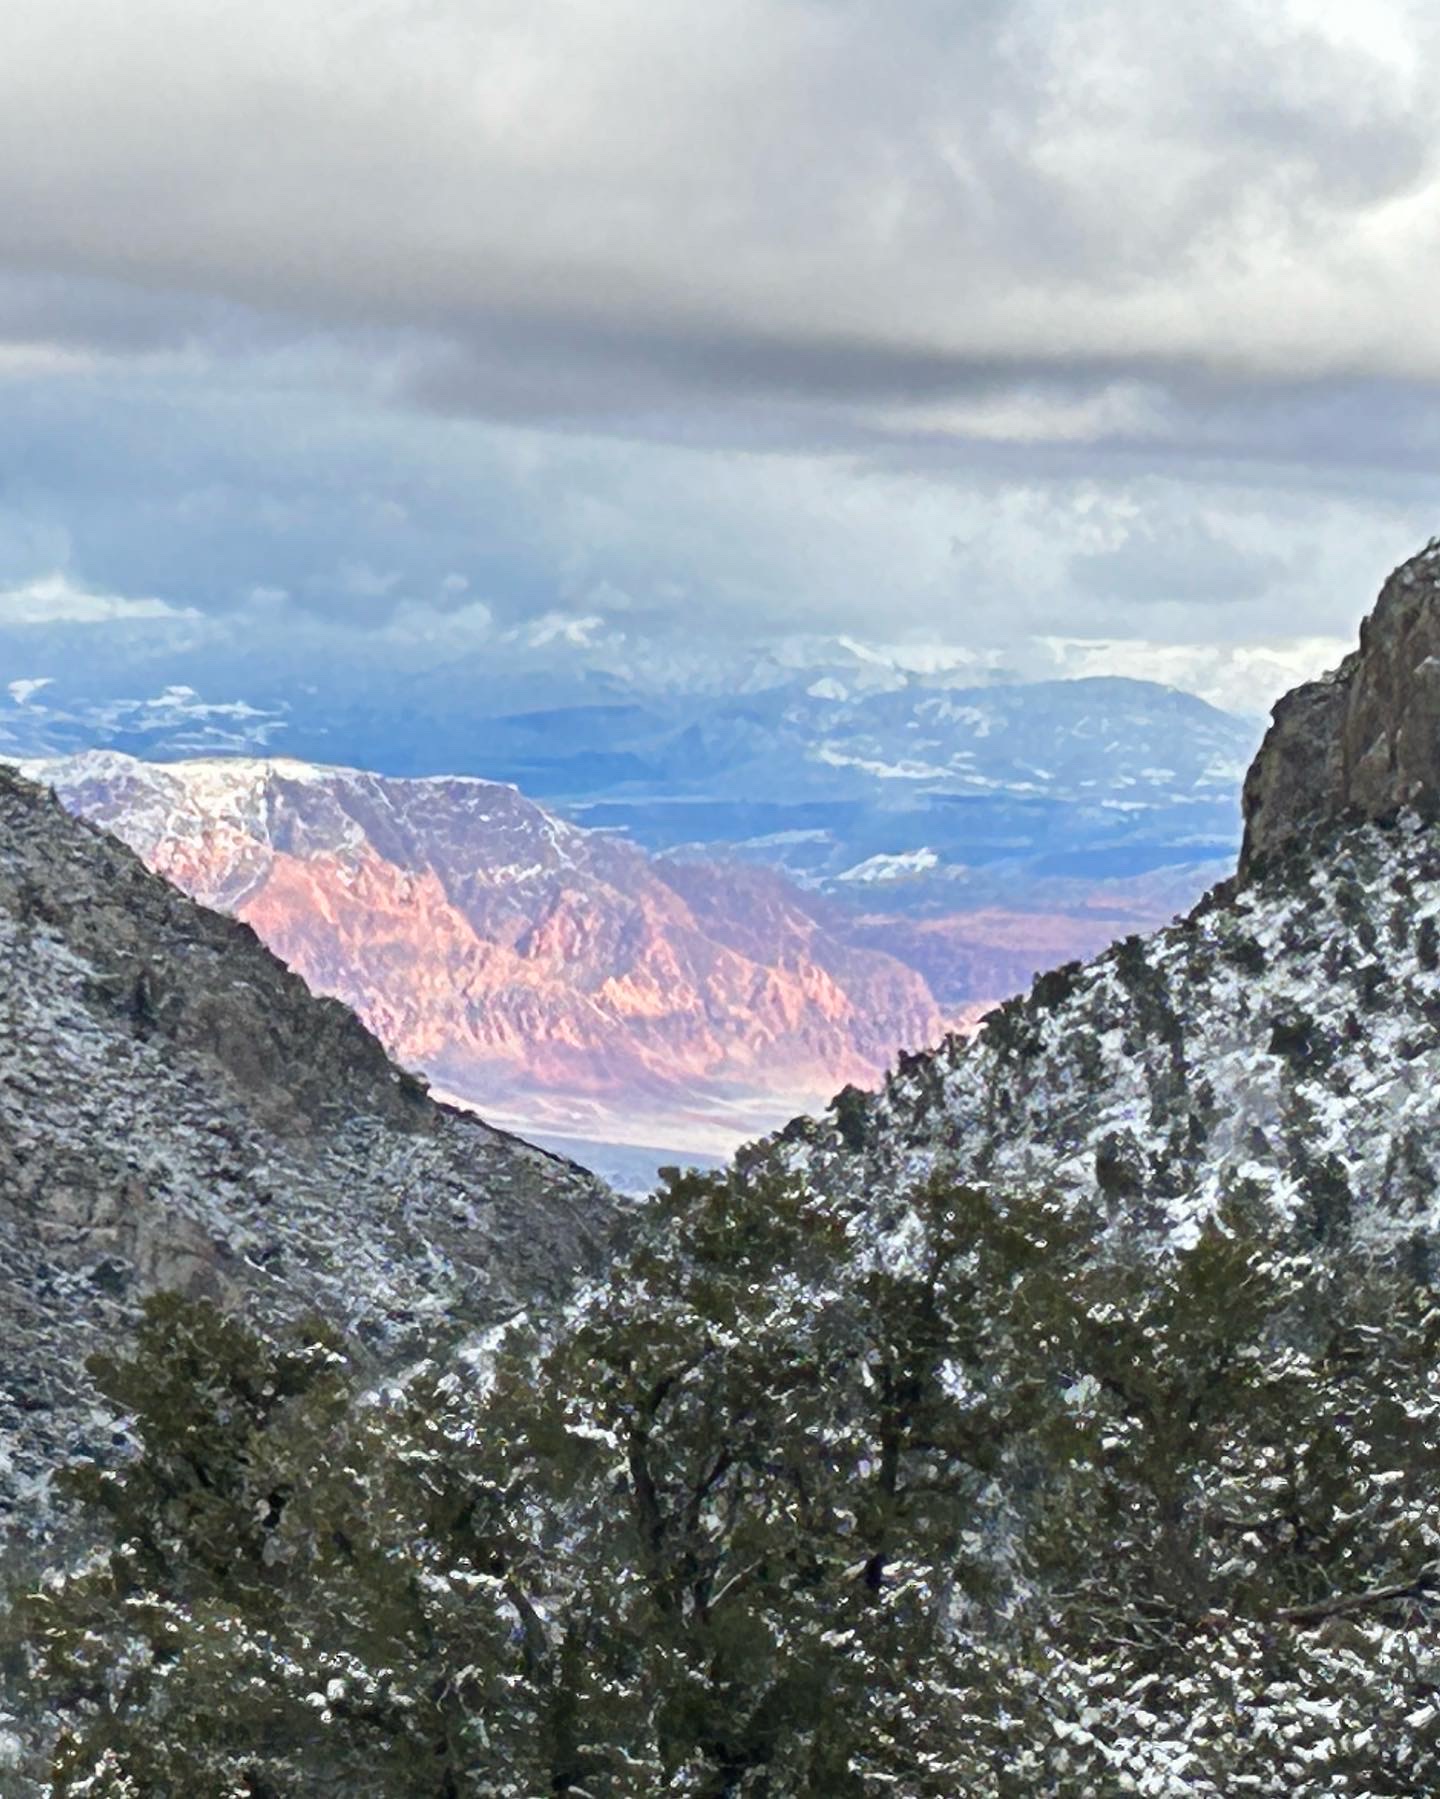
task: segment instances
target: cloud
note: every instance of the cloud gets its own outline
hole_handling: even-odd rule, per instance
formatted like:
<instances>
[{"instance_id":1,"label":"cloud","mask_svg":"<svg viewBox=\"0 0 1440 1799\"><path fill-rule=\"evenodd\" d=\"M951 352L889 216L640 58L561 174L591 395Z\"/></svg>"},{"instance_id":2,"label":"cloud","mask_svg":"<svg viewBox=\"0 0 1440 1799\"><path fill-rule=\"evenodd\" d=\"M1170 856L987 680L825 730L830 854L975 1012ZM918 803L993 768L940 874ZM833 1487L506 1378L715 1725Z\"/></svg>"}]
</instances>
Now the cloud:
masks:
<instances>
[{"instance_id":1,"label":"cloud","mask_svg":"<svg viewBox=\"0 0 1440 1799\"><path fill-rule=\"evenodd\" d=\"M53 677L34 677L14 680L7 684L7 690L14 702L22 708L27 707L32 699L46 688L53 685Z\"/></svg>"},{"instance_id":2,"label":"cloud","mask_svg":"<svg viewBox=\"0 0 1440 1799\"><path fill-rule=\"evenodd\" d=\"M363 561L352 561L343 564L330 583L335 591L343 597L363 601L387 600L393 595L401 580L399 570L379 571Z\"/></svg>"},{"instance_id":3,"label":"cloud","mask_svg":"<svg viewBox=\"0 0 1440 1799\"><path fill-rule=\"evenodd\" d=\"M1329 478L1279 462L1038 460L1032 450L988 460L889 460L791 449L747 454L475 424L441 427L313 394L228 393L130 381L18 397L0 437L0 592L27 589L37 569L59 566L95 571L87 586L110 595L165 595L180 619L122 618L91 634L97 657L139 656L153 681L211 679L159 659L164 642L204 640L221 661L268 655L372 684L487 642L494 666L564 652L566 662L623 674L649 656L661 668L689 659L722 671L750 652L812 635L1005 661L1032 636L1186 643L1350 634L1387 569L1435 531L1435 465ZM21 641L7 660L15 676L52 665ZM396 498L404 519L385 515L377 500Z\"/></svg>"},{"instance_id":4,"label":"cloud","mask_svg":"<svg viewBox=\"0 0 1440 1799\"><path fill-rule=\"evenodd\" d=\"M1079 555L1072 564L1071 577L1081 593L1104 599L1117 597L1143 604L1233 604L1249 600L1264 592L1280 571L1273 549L1239 544L1214 525L1197 516L1179 521L1149 514L1122 523L1115 544Z\"/></svg>"},{"instance_id":5,"label":"cloud","mask_svg":"<svg viewBox=\"0 0 1440 1799\"><path fill-rule=\"evenodd\" d=\"M1050 658L1050 672L1068 678L1111 675L1161 682L1190 692L1227 711L1263 716L1285 692L1334 668L1353 647L1353 640L1335 637L1301 636L1242 645L1153 643L1138 639L1110 642L1051 638L1037 641L1034 647L1040 656L1035 672L1044 671L1044 658Z\"/></svg>"},{"instance_id":6,"label":"cloud","mask_svg":"<svg viewBox=\"0 0 1440 1799\"><path fill-rule=\"evenodd\" d=\"M549 0L250 0L13 0L0 14L0 628L17 670L42 665L27 632L52 624L98 664L131 658L160 687L192 652L208 668L249 657L376 683L484 646L486 665L561 663L621 679L642 664L718 670L732 641L758 666L790 638L897 644L916 666L1052 664L1035 641L1084 642L1072 666L1132 655L1213 691L1257 692L1241 649L1347 635L1387 567L1434 530L1439 450L1440 16L1419 0L1218 0L1201 15L1120 0L733 0ZM49 568L85 569L88 588L36 581Z\"/></svg>"},{"instance_id":7,"label":"cloud","mask_svg":"<svg viewBox=\"0 0 1440 1799\"><path fill-rule=\"evenodd\" d=\"M88 591L73 584L64 574L55 573L0 592L0 626L110 625L115 623L167 619L192 619L200 616L192 608L175 606L158 598L129 598L114 594Z\"/></svg>"},{"instance_id":8,"label":"cloud","mask_svg":"<svg viewBox=\"0 0 1440 1799\"><path fill-rule=\"evenodd\" d=\"M94 368L94 357L53 342L26 343L22 341L0 342L0 381L89 374Z\"/></svg>"},{"instance_id":9,"label":"cloud","mask_svg":"<svg viewBox=\"0 0 1440 1799\"><path fill-rule=\"evenodd\" d=\"M223 355L321 332L347 334L397 396L445 410L636 429L784 431L795 426L917 430L986 440L1083 442L1149 433L1187 379L1440 378L1440 330L1429 273L1440 222L1440 22L1422 0L1218 0L1201 15L1116 0L897 0L883 8L839 0L675 0L661 8L636 0L382 0L342 9L325 0L145 0L13 0L0 24L0 262L17 284L0 314L29 343L47 317L59 343L140 354L203 343Z\"/></svg>"},{"instance_id":10,"label":"cloud","mask_svg":"<svg viewBox=\"0 0 1440 1799\"><path fill-rule=\"evenodd\" d=\"M597 614L578 616L551 611L532 621L520 631L513 634L513 640L520 640L530 649L544 648L553 645L563 645L575 648L588 648L593 646L597 633L604 628L605 620Z\"/></svg>"},{"instance_id":11,"label":"cloud","mask_svg":"<svg viewBox=\"0 0 1440 1799\"><path fill-rule=\"evenodd\" d=\"M470 600L463 604L429 605L407 601L399 606L381 628L379 636L389 644L413 650L434 646L447 655L461 653L489 640L493 632L494 618L490 608L482 601ZM453 601L455 590L450 589L445 597Z\"/></svg>"}]
</instances>

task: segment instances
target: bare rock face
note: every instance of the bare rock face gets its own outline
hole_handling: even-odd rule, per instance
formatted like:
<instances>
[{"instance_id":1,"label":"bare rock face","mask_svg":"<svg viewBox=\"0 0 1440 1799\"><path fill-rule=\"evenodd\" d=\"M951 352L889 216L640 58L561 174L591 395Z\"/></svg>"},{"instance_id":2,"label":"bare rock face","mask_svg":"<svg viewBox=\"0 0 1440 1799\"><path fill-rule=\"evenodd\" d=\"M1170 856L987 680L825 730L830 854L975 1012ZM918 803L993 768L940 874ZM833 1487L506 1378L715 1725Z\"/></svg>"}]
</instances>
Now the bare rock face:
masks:
<instances>
[{"instance_id":1,"label":"bare rock face","mask_svg":"<svg viewBox=\"0 0 1440 1799\"><path fill-rule=\"evenodd\" d=\"M1382 820L1408 808L1427 816L1440 813L1440 539L1392 573L1361 630L1360 645L1333 673L1290 692L1275 708L1272 726L1248 775L1244 791L1245 834L1240 870L1247 873L1257 859L1326 820L1346 816Z\"/></svg>"},{"instance_id":2,"label":"bare rock face","mask_svg":"<svg viewBox=\"0 0 1440 1799\"><path fill-rule=\"evenodd\" d=\"M106 1455L124 1443L87 1382L85 1356L127 1330L146 1294L172 1288L278 1322L319 1313L334 1320L382 1366L402 1361L430 1338L486 1328L602 1261L615 1202L585 1171L430 1099L338 1000L317 998L240 923L197 905L147 869L125 845L72 817L36 786L0 769L0 1520L37 1521L49 1471L76 1455Z\"/></svg>"}]
</instances>

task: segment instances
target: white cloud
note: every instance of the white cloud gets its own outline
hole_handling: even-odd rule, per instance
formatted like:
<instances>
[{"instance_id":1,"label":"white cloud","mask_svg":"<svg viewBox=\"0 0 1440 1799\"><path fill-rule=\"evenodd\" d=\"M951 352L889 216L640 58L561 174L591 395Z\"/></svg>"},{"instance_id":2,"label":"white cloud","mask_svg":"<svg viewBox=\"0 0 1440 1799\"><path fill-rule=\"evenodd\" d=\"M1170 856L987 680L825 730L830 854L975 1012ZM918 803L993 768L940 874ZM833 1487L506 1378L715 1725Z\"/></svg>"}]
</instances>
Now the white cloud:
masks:
<instances>
[{"instance_id":1,"label":"white cloud","mask_svg":"<svg viewBox=\"0 0 1440 1799\"><path fill-rule=\"evenodd\" d=\"M895 430L952 436L972 441L1022 445L1031 444L1086 445L1119 436L1135 441L1159 436L1172 419L1162 394L1135 381L1122 381L1088 394L1050 394L1024 385L966 403L946 399L921 401L885 411L882 419Z\"/></svg>"},{"instance_id":2,"label":"white cloud","mask_svg":"<svg viewBox=\"0 0 1440 1799\"><path fill-rule=\"evenodd\" d=\"M483 601L471 600L462 605L443 607L411 602L401 604L377 634L387 642L409 646L436 645L460 651L486 641L491 636L494 622L491 610Z\"/></svg>"},{"instance_id":3,"label":"white cloud","mask_svg":"<svg viewBox=\"0 0 1440 1799\"><path fill-rule=\"evenodd\" d=\"M1030 656L1037 666L1160 671L1233 704L1263 704L1320 639L1339 640L1391 564L1432 530L1440 385L1440 311L1432 301L1440 204L1440 13L1420 0L1219 0L1199 14L1119 0L892 0L666 0L248 0L10 0L0 8L0 372L43 380L104 366L28 417L29 380L8 387L0 536L15 569L83 566L102 591L45 581L0 592L0 626L195 617L190 608L124 594L184 592L243 643L291 652L300 636L397 663L479 643L585 668L712 664L733 640L783 661L786 638L853 638L871 683ZM1078 644L1058 663L1033 637Z\"/></svg>"},{"instance_id":4,"label":"white cloud","mask_svg":"<svg viewBox=\"0 0 1440 1799\"><path fill-rule=\"evenodd\" d=\"M0 343L0 379L24 380L65 375L80 375L90 373L96 365L95 355L54 343L15 341Z\"/></svg>"},{"instance_id":5,"label":"white cloud","mask_svg":"<svg viewBox=\"0 0 1440 1799\"><path fill-rule=\"evenodd\" d=\"M0 590L0 626L41 626L63 624L100 625L118 622L166 619L193 619L199 616L191 607L178 607L156 597L135 598L87 590L72 583L66 575L57 572L16 587Z\"/></svg>"},{"instance_id":6,"label":"white cloud","mask_svg":"<svg viewBox=\"0 0 1440 1799\"><path fill-rule=\"evenodd\" d=\"M1195 694L1222 709L1246 714L1263 715L1290 687L1316 678L1338 664L1353 646L1353 641L1330 636L1305 636L1231 645L1155 643L1142 640L1114 641L1050 638L1035 641L1040 660L1038 669L1068 678L1106 675L1160 682Z\"/></svg>"},{"instance_id":7,"label":"white cloud","mask_svg":"<svg viewBox=\"0 0 1440 1799\"><path fill-rule=\"evenodd\" d=\"M401 579L400 572L392 570L378 570L361 559L344 562L331 582L325 584L343 596L360 600L383 600L392 596Z\"/></svg>"},{"instance_id":8,"label":"white cloud","mask_svg":"<svg viewBox=\"0 0 1440 1799\"><path fill-rule=\"evenodd\" d=\"M605 620L598 615L578 616L552 610L531 621L518 633L511 633L512 637L517 636L531 649L541 648L556 644L579 648L592 648L596 634L604 628Z\"/></svg>"},{"instance_id":9,"label":"white cloud","mask_svg":"<svg viewBox=\"0 0 1440 1799\"><path fill-rule=\"evenodd\" d=\"M53 677L39 677L14 680L8 683L7 691L18 706L26 707L35 695L53 684Z\"/></svg>"}]
</instances>

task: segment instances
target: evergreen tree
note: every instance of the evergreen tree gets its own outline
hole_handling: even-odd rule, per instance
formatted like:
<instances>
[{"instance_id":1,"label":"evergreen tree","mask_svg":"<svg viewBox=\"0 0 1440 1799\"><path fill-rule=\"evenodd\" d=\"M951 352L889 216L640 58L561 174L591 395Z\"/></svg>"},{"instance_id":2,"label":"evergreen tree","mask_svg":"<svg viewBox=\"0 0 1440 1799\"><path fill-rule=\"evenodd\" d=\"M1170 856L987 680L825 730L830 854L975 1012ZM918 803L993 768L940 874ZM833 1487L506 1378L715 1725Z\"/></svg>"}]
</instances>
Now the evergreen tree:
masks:
<instances>
[{"instance_id":1,"label":"evergreen tree","mask_svg":"<svg viewBox=\"0 0 1440 1799\"><path fill-rule=\"evenodd\" d=\"M49 1775L55 1794L442 1795L905 1795L1416 1793L1440 1786L1440 1668L1428 1648L1440 1481L1440 1316L1420 1268L1319 1249L1251 1197L1236 1200L1184 1249L1157 1249L1095 1214L934 1180L901 1202L838 1200L774 1161L722 1175L674 1177L625 1257L565 1313L444 1352L393 1386L368 1384L343 1346L317 1331L291 1344L174 1299L154 1303L134 1352L96 1365L103 1391L135 1415L140 1454L119 1471L77 1470L69 1482L107 1531L104 1551L19 1600L10 1622L60 1730Z\"/></svg>"}]
</instances>

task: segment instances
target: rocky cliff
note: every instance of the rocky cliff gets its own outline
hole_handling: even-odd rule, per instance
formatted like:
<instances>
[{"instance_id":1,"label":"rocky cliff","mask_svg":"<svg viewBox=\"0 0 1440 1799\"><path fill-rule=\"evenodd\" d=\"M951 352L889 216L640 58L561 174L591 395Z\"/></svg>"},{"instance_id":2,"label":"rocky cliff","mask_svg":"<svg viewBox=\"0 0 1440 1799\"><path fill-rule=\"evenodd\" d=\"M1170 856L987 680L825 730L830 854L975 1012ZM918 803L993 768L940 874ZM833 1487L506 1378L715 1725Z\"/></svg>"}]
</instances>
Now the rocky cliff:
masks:
<instances>
[{"instance_id":1,"label":"rocky cliff","mask_svg":"<svg viewBox=\"0 0 1440 1799\"><path fill-rule=\"evenodd\" d=\"M1322 821L1345 817L1386 819L1407 808L1432 816L1440 809L1440 543L1439 539L1394 571L1362 627L1359 647L1334 672L1287 695L1275 709L1274 722L1248 774L1244 790L1245 835L1241 868Z\"/></svg>"},{"instance_id":2,"label":"rocky cliff","mask_svg":"<svg viewBox=\"0 0 1440 1799\"><path fill-rule=\"evenodd\" d=\"M597 1261L612 1214L611 1197L581 1170L432 1100L338 1001L317 998L262 945L249 927L190 902L114 839L72 817L31 783L0 770L0 1512L28 1506L53 1466L77 1453L105 1453L116 1426L94 1406L82 1364L89 1350L126 1328L145 1293L171 1287L279 1317L318 1312L340 1321L383 1360L402 1356L421 1337L493 1323Z\"/></svg>"}]
</instances>

